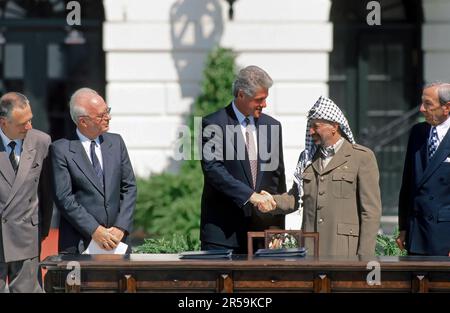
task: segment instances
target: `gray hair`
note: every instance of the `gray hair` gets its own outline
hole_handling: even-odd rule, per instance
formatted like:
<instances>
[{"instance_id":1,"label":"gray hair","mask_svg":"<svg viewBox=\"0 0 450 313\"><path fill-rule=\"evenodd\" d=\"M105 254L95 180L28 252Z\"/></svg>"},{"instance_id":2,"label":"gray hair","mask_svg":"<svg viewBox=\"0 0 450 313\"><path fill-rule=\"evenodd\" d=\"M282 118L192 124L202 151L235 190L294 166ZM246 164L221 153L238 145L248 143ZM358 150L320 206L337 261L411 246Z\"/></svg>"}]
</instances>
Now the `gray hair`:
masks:
<instances>
[{"instance_id":1,"label":"gray hair","mask_svg":"<svg viewBox=\"0 0 450 313\"><path fill-rule=\"evenodd\" d=\"M70 99L69 105L70 107L70 114L73 122L77 125L78 125L78 121L79 117L87 115L86 109L77 102L79 96L83 94L84 93L90 93L95 95L99 94L94 90L90 88L84 87L75 91L72 95Z\"/></svg>"},{"instance_id":2,"label":"gray hair","mask_svg":"<svg viewBox=\"0 0 450 313\"><path fill-rule=\"evenodd\" d=\"M29 101L26 96L18 92L9 92L5 94L0 98L0 117L9 118L10 118L11 114L11 113L15 108L19 108L23 109L30 105Z\"/></svg>"},{"instance_id":3,"label":"gray hair","mask_svg":"<svg viewBox=\"0 0 450 313\"><path fill-rule=\"evenodd\" d=\"M448 83L440 81L435 81L425 85L423 89L425 89L433 87L437 87L439 101L441 105L444 105L450 102L450 83Z\"/></svg>"},{"instance_id":4,"label":"gray hair","mask_svg":"<svg viewBox=\"0 0 450 313\"><path fill-rule=\"evenodd\" d=\"M433 87L439 86L446 83L443 82L438 80L437 80L435 81L434 81L430 83L425 84L423 88L424 89L430 88Z\"/></svg>"},{"instance_id":5,"label":"gray hair","mask_svg":"<svg viewBox=\"0 0 450 313\"><path fill-rule=\"evenodd\" d=\"M235 98L238 94L239 90L242 90L246 95L250 96L254 96L258 89L262 88L269 89L273 85L273 81L269 75L262 69L256 66L252 65L253 66L248 66L240 70L235 81L233 83L233 94Z\"/></svg>"}]
</instances>

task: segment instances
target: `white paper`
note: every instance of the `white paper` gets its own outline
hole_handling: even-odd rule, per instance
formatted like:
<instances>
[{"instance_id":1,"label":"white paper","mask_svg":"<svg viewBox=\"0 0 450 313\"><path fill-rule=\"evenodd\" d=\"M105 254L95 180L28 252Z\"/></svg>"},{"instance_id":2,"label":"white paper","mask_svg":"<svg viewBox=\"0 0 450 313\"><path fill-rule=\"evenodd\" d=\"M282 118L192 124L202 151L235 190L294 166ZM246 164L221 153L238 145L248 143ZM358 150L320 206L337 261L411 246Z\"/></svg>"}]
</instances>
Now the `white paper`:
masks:
<instances>
[{"instance_id":1,"label":"white paper","mask_svg":"<svg viewBox=\"0 0 450 313\"><path fill-rule=\"evenodd\" d=\"M115 249L111 250L106 250L101 247L93 240L92 239L88 247L82 254L125 254L127 250L128 246L128 245L122 242L119 243Z\"/></svg>"}]
</instances>

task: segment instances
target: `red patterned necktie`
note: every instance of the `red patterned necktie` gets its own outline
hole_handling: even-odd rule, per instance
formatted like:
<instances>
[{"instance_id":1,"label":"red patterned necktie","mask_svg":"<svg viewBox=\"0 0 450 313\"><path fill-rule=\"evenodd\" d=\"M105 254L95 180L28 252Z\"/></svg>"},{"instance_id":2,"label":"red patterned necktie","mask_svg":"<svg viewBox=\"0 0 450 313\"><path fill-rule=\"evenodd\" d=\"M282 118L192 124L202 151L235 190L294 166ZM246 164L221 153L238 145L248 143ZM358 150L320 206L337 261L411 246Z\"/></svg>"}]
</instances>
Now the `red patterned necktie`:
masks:
<instances>
[{"instance_id":1,"label":"red patterned necktie","mask_svg":"<svg viewBox=\"0 0 450 313\"><path fill-rule=\"evenodd\" d=\"M245 124L245 128L246 146L249 158L251 172L252 178L253 188L256 188L257 166L257 155L256 148L252 131L253 126L251 125L250 120L249 118L245 118L244 122Z\"/></svg>"}]
</instances>

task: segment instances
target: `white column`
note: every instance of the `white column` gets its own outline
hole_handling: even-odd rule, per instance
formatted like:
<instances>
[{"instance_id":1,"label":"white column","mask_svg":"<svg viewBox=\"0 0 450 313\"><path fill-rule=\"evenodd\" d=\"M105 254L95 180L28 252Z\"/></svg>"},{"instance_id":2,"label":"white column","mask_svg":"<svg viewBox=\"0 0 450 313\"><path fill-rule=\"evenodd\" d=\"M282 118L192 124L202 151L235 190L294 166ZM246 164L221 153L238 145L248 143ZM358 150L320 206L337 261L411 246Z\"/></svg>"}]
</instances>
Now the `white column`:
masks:
<instances>
[{"instance_id":1,"label":"white column","mask_svg":"<svg viewBox=\"0 0 450 313\"><path fill-rule=\"evenodd\" d=\"M438 80L449 82L450 80L450 73L447 68L450 68L450 18L450 2L446 0L423 0L424 15L425 19L422 30L423 34L422 47L424 55L424 80L427 82Z\"/></svg>"}]
</instances>

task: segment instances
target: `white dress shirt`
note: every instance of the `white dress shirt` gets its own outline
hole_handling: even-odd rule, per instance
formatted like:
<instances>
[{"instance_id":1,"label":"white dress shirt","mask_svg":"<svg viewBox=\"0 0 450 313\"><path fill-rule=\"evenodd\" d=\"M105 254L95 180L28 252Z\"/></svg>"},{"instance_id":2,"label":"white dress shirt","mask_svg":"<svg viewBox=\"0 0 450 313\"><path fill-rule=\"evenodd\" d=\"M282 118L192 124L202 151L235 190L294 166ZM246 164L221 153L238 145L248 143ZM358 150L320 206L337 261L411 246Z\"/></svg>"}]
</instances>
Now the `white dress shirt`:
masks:
<instances>
[{"instance_id":1,"label":"white dress shirt","mask_svg":"<svg viewBox=\"0 0 450 313\"><path fill-rule=\"evenodd\" d=\"M246 117L239 110L235 105L233 100L232 105L232 107L235 113L241 127L242 134L245 142L246 139L246 126L244 121ZM248 116L248 117L250 121L250 125L254 125L251 127L252 133L254 139L256 154L258 151L258 146L256 128L254 118L253 116Z\"/></svg>"},{"instance_id":2,"label":"white dress shirt","mask_svg":"<svg viewBox=\"0 0 450 313\"><path fill-rule=\"evenodd\" d=\"M436 129L438 137L438 148L440 144L447 133L450 127L450 117L448 117L447 120L440 124L436 126ZM432 129L430 129L429 138L431 137L431 133Z\"/></svg>"},{"instance_id":3,"label":"white dress shirt","mask_svg":"<svg viewBox=\"0 0 450 313\"><path fill-rule=\"evenodd\" d=\"M91 163L92 163L92 161L90 153L90 148L91 142L92 140L86 137L82 134L81 133L77 127L76 132L86 153ZM103 164L102 153L101 151L99 137L97 137L94 141L96 142L95 151L97 157L99 161L100 165L103 171Z\"/></svg>"},{"instance_id":4,"label":"white dress shirt","mask_svg":"<svg viewBox=\"0 0 450 313\"><path fill-rule=\"evenodd\" d=\"M23 140L19 139L15 140L10 140L4 133L0 127L0 136L2 140L5 150L8 155L10 154L12 149L11 148L11 147L7 145L12 141L15 141L16 145L14 150L15 154L15 157L17 162L18 165L20 161L20 157L22 150L22 148Z\"/></svg>"}]
</instances>

